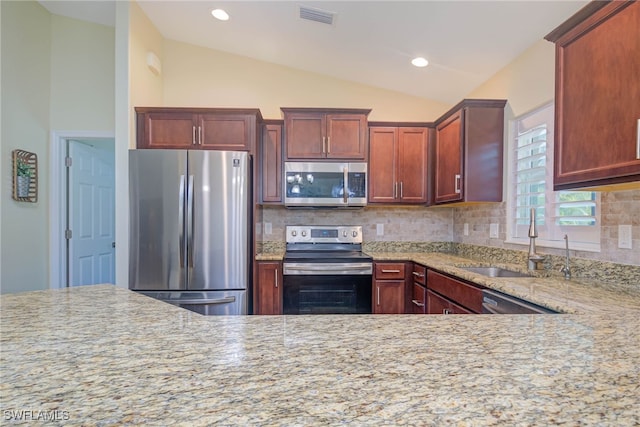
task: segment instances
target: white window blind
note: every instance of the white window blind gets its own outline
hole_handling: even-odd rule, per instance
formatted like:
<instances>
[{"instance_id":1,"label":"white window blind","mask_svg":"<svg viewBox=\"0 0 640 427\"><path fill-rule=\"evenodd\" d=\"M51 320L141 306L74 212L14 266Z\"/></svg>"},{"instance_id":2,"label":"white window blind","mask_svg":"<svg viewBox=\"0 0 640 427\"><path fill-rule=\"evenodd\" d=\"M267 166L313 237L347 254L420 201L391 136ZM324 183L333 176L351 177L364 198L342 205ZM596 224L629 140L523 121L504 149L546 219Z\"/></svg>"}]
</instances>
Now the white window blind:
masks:
<instances>
[{"instance_id":1,"label":"white window blind","mask_svg":"<svg viewBox=\"0 0 640 427\"><path fill-rule=\"evenodd\" d=\"M549 104L539 109L515 119L511 131L511 150L509 164L511 183L508 212L509 240L515 243L528 243L528 230L530 222L531 208L535 208L538 235L537 244L543 246L559 247L564 244L563 239L566 233L569 237L571 248L599 251L600 240L599 194L588 191L553 191L553 104Z\"/></svg>"}]
</instances>

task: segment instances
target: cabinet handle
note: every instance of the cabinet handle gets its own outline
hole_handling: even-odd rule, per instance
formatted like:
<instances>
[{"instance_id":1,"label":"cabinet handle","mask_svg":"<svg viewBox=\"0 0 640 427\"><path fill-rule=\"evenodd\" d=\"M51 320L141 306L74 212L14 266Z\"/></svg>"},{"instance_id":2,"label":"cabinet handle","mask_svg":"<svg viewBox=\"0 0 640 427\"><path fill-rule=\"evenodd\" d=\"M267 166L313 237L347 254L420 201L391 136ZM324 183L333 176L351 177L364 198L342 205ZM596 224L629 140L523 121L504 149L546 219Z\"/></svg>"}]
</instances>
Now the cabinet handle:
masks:
<instances>
[{"instance_id":1,"label":"cabinet handle","mask_svg":"<svg viewBox=\"0 0 640 427\"><path fill-rule=\"evenodd\" d=\"M413 271L415 272L412 272L413 275L417 277L424 277L425 275L421 273L417 272Z\"/></svg>"},{"instance_id":2,"label":"cabinet handle","mask_svg":"<svg viewBox=\"0 0 640 427\"><path fill-rule=\"evenodd\" d=\"M380 303L380 287L378 286L376 287L377 291L377 304L379 307Z\"/></svg>"},{"instance_id":3,"label":"cabinet handle","mask_svg":"<svg viewBox=\"0 0 640 427\"><path fill-rule=\"evenodd\" d=\"M460 174L456 174L455 177L455 192L456 194L460 194L461 193L460 184L461 176Z\"/></svg>"},{"instance_id":4,"label":"cabinet handle","mask_svg":"<svg viewBox=\"0 0 640 427\"><path fill-rule=\"evenodd\" d=\"M413 301L412 299L412 303L418 306L419 307L424 307L425 304L420 302L419 301L414 299Z\"/></svg>"},{"instance_id":5,"label":"cabinet handle","mask_svg":"<svg viewBox=\"0 0 640 427\"><path fill-rule=\"evenodd\" d=\"M443 314L451 314L450 310L445 308L444 310L443 308Z\"/></svg>"},{"instance_id":6,"label":"cabinet handle","mask_svg":"<svg viewBox=\"0 0 640 427\"><path fill-rule=\"evenodd\" d=\"M403 183L401 180L400 185L400 199L403 199Z\"/></svg>"},{"instance_id":7,"label":"cabinet handle","mask_svg":"<svg viewBox=\"0 0 640 427\"><path fill-rule=\"evenodd\" d=\"M400 270L392 270L382 269L381 272L384 273L400 273Z\"/></svg>"},{"instance_id":8,"label":"cabinet handle","mask_svg":"<svg viewBox=\"0 0 640 427\"><path fill-rule=\"evenodd\" d=\"M201 128L202 127L198 126L198 140L200 145L202 145L202 135Z\"/></svg>"},{"instance_id":9,"label":"cabinet handle","mask_svg":"<svg viewBox=\"0 0 640 427\"><path fill-rule=\"evenodd\" d=\"M328 135L327 140L327 154L331 153L330 152L330 138Z\"/></svg>"},{"instance_id":10,"label":"cabinet handle","mask_svg":"<svg viewBox=\"0 0 640 427\"><path fill-rule=\"evenodd\" d=\"M636 159L640 159L640 119L638 119L637 124L636 146Z\"/></svg>"},{"instance_id":11,"label":"cabinet handle","mask_svg":"<svg viewBox=\"0 0 640 427\"><path fill-rule=\"evenodd\" d=\"M326 151L326 137L323 136L322 139L322 153L324 154Z\"/></svg>"},{"instance_id":12,"label":"cabinet handle","mask_svg":"<svg viewBox=\"0 0 640 427\"><path fill-rule=\"evenodd\" d=\"M275 272L275 288L278 288L278 270L276 267Z\"/></svg>"},{"instance_id":13,"label":"cabinet handle","mask_svg":"<svg viewBox=\"0 0 640 427\"><path fill-rule=\"evenodd\" d=\"M192 126L192 145L195 145L196 143L196 127L194 126Z\"/></svg>"},{"instance_id":14,"label":"cabinet handle","mask_svg":"<svg viewBox=\"0 0 640 427\"><path fill-rule=\"evenodd\" d=\"M394 185L394 194L393 198L396 199L398 198L398 182L395 182Z\"/></svg>"}]
</instances>

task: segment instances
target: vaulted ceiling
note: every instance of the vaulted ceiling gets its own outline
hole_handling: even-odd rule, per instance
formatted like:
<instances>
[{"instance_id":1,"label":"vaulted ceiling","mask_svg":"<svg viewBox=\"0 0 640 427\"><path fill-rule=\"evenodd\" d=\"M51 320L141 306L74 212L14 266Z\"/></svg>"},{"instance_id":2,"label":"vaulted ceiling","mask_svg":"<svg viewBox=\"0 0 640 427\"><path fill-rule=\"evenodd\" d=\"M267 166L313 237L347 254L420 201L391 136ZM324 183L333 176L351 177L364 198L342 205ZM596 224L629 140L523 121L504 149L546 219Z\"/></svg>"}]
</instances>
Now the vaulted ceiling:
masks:
<instances>
[{"instance_id":1,"label":"vaulted ceiling","mask_svg":"<svg viewBox=\"0 0 640 427\"><path fill-rule=\"evenodd\" d=\"M232 53L256 59L452 104L458 101L585 5L586 1L317 1L191 1L141 0L139 5L165 38ZM113 26L114 1L65 1L49 0L40 2L54 13ZM332 15L333 23L325 24L300 18L300 6ZM231 17L227 22L212 18L210 11L217 8L225 9ZM422 68L414 67L409 61L418 55L429 60L429 66Z\"/></svg>"}]
</instances>

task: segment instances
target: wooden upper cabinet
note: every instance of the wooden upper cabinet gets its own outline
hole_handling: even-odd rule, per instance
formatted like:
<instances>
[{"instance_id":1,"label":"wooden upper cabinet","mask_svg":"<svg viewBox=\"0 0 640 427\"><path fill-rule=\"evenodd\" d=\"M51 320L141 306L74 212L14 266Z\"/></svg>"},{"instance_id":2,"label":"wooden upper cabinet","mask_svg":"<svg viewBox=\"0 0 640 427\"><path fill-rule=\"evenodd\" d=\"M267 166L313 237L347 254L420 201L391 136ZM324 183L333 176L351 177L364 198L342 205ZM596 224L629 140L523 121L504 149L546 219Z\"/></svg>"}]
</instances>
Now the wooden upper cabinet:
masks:
<instances>
[{"instance_id":1,"label":"wooden upper cabinet","mask_svg":"<svg viewBox=\"0 0 640 427\"><path fill-rule=\"evenodd\" d=\"M194 118L193 114L186 112L154 112L140 113L137 108L137 148L144 148L174 149L187 148L191 148L195 143L196 138Z\"/></svg>"},{"instance_id":2,"label":"wooden upper cabinet","mask_svg":"<svg viewBox=\"0 0 640 427\"><path fill-rule=\"evenodd\" d=\"M285 159L294 161L311 159L366 160L368 152L367 147L367 116L370 110L347 110L296 108L283 108L285 129Z\"/></svg>"},{"instance_id":3,"label":"wooden upper cabinet","mask_svg":"<svg viewBox=\"0 0 640 427\"><path fill-rule=\"evenodd\" d=\"M455 202L502 202L503 182L504 108L506 100L473 100L462 101L439 119L436 123L434 186L434 200L435 204Z\"/></svg>"},{"instance_id":4,"label":"wooden upper cabinet","mask_svg":"<svg viewBox=\"0 0 640 427\"><path fill-rule=\"evenodd\" d=\"M436 131L436 151L437 155L436 159L435 182L435 202L438 203L462 200L462 146L463 142L462 125L463 110L459 110L453 114L446 120L437 126Z\"/></svg>"},{"instance_id":5,"label":"wooden upper cabinet","mask_svg":"<svg viewBox=\"0 0 640 427\"><path fill-rule=\"evenodd\" d=\"M179 108L148 107L136 107L137 125L137 148L188 149L206 149L254 152L256 147L257 127L262 120L260 111L256 109Z\"/></svg>"},{"instance_id":6,"label":"wooden upper cabinet","mask_svg":"<svg viewBox=\"0 0 640 427\"><path fill-rule=\"evenodd\" d=\"M261 166L262 164L261 175L262 179L261 186L261 201L265 203L282 203L282 123L273 123L266 123L263 127L262 137Z\"/></svg>"},{"instance_id":7,"label":"wooden upper cabinet","mask_svg":"<svg viewBox=\"0 0 640 427\"><path fill-rule=\"evenodd\" d=\"M208 149L237 151L250 151L251 136L255 134L255 121L249 116L241 114L220 114L213 113L209 114L199 114L197 118L197 124L200 135L199 141L201 148Z\"/></svg>"},{"instance_id":8,"label":"wooden upper cabinet","mask_svg":"<svg viewBox=\"0 0 640 427\"><path fill-rule=\"evenodd\" d=\"M628 1L591 2L545 38L556 43L556 78L554 164L554 190L589 187L593 187L632 182L634 186L640 186L640 2Z\"/></svg>"},{"instance_id":9,"label":"wooden upper cabinet","mask_svg":"<svg viewBox=\"0 0 640 427\"><path fill-rule=\"evenodd\" d=\"M369 147L369 203L376 203L419 204L426 203L428 198L427 183L428 128L423 127L407 127L371 126L370 130Z\"/></svg>"}]
</instances>

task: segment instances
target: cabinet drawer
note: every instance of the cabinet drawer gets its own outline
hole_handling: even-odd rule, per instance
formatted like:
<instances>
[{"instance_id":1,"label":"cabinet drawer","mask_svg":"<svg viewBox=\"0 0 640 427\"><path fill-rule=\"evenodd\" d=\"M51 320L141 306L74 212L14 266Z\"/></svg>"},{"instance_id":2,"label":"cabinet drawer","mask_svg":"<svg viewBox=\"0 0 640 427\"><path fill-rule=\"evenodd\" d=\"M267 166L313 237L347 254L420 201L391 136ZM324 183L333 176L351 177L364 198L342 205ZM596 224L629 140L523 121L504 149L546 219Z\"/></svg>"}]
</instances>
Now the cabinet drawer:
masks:
<instances>
[{"instance_id":1,"label":"cabinet drawer","mask_svg":"<svg viewBox=\"0 0 640 427\"><path fill-rule=\"evenodd\" d=\"M420 284L425 285L426 279L426 267L414 263L413 266L412 277L413 275L413 281Z\"/></svg>"},{"instance_id":2,"label":"cabinet drawer","mask_svg":"<svg viewBox=\"0 0 640 427\"><path fill-rule=\"evenodd\" d=\"M462 282L434 271L430 270L427 273L428 289L433 291L470 310L476 313L482 313L482 293L481 288Z\"/></svg>"},{"instance_id":3,"label":"cabinet drawer","mask_svg":"<svg viewBox=\"0 0 640 427\"><path fill-rule=\"evenodd\" d=\"M429 314L474 314L474 313L466 309L431 291L427 290L426 294L428 311L426 312Z\"/></svg>"},{"instance_id":4,"label":"cabinet drawer","mask_svg":"<svg viewBox=\"0 0 640 427\"><path fill-rule=\"evenodd\" d=\"M405 263L375 263L374 269L375 279L405 279Z\"/></svg>"}]
</instances>

